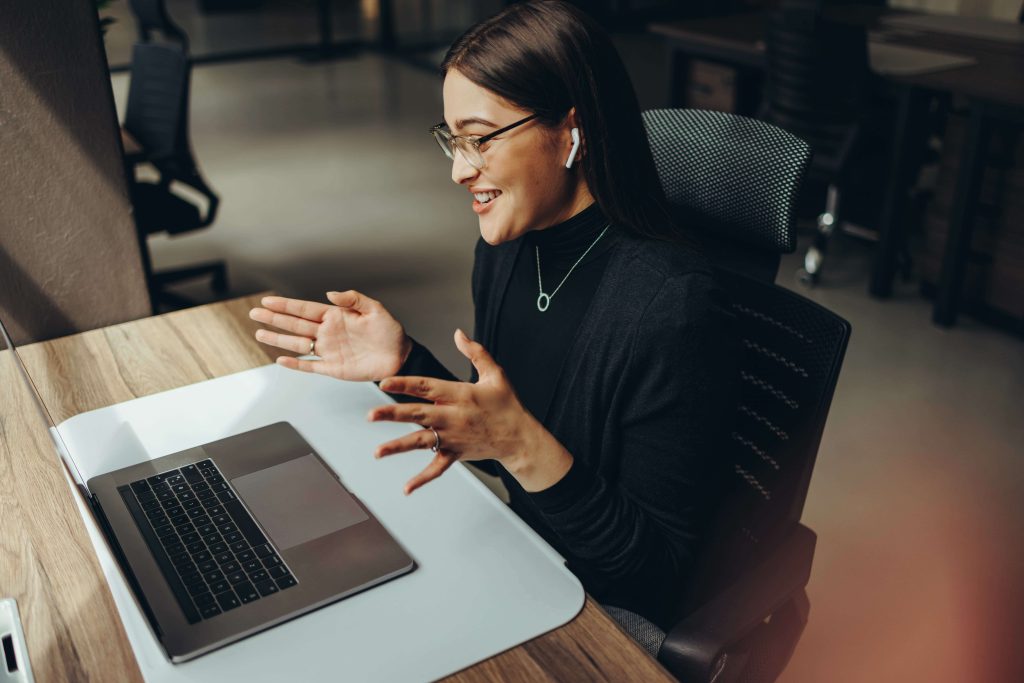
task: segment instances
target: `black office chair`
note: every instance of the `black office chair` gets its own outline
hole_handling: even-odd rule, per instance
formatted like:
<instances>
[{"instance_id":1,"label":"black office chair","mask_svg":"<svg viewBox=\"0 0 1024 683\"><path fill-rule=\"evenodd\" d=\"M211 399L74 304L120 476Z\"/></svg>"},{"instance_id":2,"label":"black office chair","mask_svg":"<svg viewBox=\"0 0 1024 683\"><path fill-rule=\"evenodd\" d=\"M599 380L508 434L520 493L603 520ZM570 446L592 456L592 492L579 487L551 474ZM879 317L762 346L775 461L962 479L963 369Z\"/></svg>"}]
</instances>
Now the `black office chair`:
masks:
<instances>
[{"instance_id":1,"label":"black office chair","mask_svg":"<svg viewBox=\"0 0 1024 683\"><path fill-rule=\"evenodd\" d=\"M166 290L166 285L209 275L213 291L221 293L227 290L226 264L222 261L212 261L178 269L156 272L152 269L147 237L151 234L162 232L175 235L207 227L214 221L220 201L202 177L192 153L188 133L188 102L190 67L186 54L180 46L166 44L141 43L134 45L129 93L124 128L141 144L142 152L125 159L131 168L130 189L143 256L145 270L155 311L163 304L178 307L191 304L187 299ZM134 179L134 167L142 163L151 163L159 173L159 181L153 182ZM205 198L205 210L174 190L171 183L181 183L195 190Z\"/></svg>"},{"instance_id":2,"label":"black office chair","mask_svg":"<svg viewBox=\"0 0 1024 683\"><path fill-rule=\"evenodd\" d=\"M677 222L699 235L704 249L720 266L745 273L767 282L774 282L782 253L791 253L796 247L794 222L797 200L811 153L807 143L782 129L760 121L727 113L688 109L659 109L643 112L643 118L658 173Z\"/></svg>"},{"instance_id":3,"label":"black office chair","mask_svg":"<svg viewBox=\"0 0 1024 683\"><path fill-rule=\"evenodd\" d=\"M801 278L809 285L819 281L829 240L836 228L843 225L841 193L851 180L855 165L853 161L863 135L863 126L866 113L865 100L871 77L867 48L867 36L863 26L827 21L816 4L789 0L782 9L771 14L766 37L767 72L764 104L759 118L785 129L808 142L814 152L808 180L827 187L824 211L818 215L815 241L806 253Z\"/></svg>"},{"instance_id":4,"label":"black office chair","mask_svg":"<svg viewBox=\"0 0 1024 683\"><path fill-rule=\"evenodd\" d=\"M166 7L166 0L129 0L130 7L136 21L140 42L147 43L151 41L154 32L160 35L164 40L178 44L187 56L189 44L188 37L184 30L171 19Z\"/></svg>"},{"instance_id":5,"label":"black office chair","mask_svg":"<svg viewBox=\"0 0 1024 683\"><path fill-rule=\"evenodd\" d=\"M850 333L850 325L834 314L788 290L772 285L763 268L764 257L793 247L793 213L809 152L805 143L767 124L717 112L669 111L645 112L644 116L663 187L676 207L680 215L733 241L745 257L720 261L719 279L729 294L743 346L734 421L719 454L730 467L725 493L691 579L679 621L666 632L640 616L613 606L605 606L613 618L677 677L687 683L736 681L766 683L775 679L788 662L807 621L809 602L805 591L817 537L799 522L820 440ZM770 149L780 162L772 173L766 173L761 158ZM736 179L722 178L723 169L735 165ZM683 149L686 154L667 164L666 157ZM672 132L671 125L692 127Z\"/></svg>"}]
</instances>

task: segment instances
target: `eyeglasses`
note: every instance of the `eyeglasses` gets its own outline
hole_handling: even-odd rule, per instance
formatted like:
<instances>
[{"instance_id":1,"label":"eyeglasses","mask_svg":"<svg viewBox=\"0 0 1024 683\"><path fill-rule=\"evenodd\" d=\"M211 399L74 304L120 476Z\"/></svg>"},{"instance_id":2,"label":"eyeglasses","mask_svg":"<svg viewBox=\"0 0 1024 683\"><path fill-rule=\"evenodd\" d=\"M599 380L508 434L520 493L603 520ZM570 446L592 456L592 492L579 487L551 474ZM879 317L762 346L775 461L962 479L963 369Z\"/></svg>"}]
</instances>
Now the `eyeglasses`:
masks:
<instances>
[{"instance_id":1,"label":"eyeglasses","mask_svg":"<svg viewBox=\"0 0 1024 683\"><path fill-rule=\"evenodd\" d=\"M465 136L453 135L444 122L438 124L431 128L430 131L440 148L449 159L454 160L456 150L460 152L466 161L477 170L482 169L486 163L481 150L481 146L503 133L507 132L532 120L539 115L534 114L483 136Z\"/></svg>"}]
</instances>

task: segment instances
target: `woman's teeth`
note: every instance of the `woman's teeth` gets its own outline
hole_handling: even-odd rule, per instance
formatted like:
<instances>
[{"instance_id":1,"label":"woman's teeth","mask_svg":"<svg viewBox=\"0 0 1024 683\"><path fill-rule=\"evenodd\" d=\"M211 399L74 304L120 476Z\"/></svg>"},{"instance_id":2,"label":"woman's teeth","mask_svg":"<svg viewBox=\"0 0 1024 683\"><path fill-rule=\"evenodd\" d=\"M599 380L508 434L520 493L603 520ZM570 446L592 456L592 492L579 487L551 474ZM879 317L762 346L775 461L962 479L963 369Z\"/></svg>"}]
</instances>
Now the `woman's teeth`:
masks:
<instances>
[{"instance_id":1,"label":"woman's teeth","mask_svg":"<svg viewBox=\"0 0 1024 683\"><path fill-rule=\"evenodd\" d=\"M487 204L502 193L499 191L491 191L485 192L474 193L475 199L482 204Z\"/></svg>"}]
</instances>

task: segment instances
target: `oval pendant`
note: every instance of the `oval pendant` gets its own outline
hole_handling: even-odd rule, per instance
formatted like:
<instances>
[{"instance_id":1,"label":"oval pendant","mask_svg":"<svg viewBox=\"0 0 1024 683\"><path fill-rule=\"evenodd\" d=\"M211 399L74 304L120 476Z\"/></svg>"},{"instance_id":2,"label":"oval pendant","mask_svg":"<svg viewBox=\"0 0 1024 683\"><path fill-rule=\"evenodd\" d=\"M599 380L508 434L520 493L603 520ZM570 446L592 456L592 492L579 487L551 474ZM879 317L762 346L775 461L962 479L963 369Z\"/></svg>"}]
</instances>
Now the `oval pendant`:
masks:
<instances>
[{"instance_id":1,"label":"oval pendant","mask_svg":"<svg viewBox=\"0 0 1024 683\"><path fill-rule=\"evenodd\" d=\"M537 307L540 312L544 312L548 309L550 302L550 296L542 292L541 292L537 299Z\"/></svg>"}]
</instances>

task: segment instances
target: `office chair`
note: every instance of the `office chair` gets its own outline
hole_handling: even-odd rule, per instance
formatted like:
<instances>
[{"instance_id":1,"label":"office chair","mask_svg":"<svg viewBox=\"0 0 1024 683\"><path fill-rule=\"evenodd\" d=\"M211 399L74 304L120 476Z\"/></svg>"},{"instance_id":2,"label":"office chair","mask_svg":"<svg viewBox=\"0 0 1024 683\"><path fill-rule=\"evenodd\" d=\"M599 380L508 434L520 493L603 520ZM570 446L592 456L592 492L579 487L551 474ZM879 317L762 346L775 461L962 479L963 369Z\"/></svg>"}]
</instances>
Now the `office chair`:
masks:
<instances>
[{"instance_id":1,"label":"office chair","mask_svg":"<svg viewBox=\"0 0 1024 683\"><path fill-rule=\"evenodd\" d=\"M124 127L140 144L143 150L140 154L128 156L130 188L148 285L155 313L161 303L179 307L191 304L185 299L164 289L168 284L210 275L212 290L220 293L227 289L226 264L222 261L207 262L183 268L158 272L153 272L147 239L148 235L161 232L175 235L208 227L216 217L219 199L202 177L192 153L188 135L188 101L190 66L183 48L171 44L139 43L134 46L128 99ZM174 191L171 183L180 183L192 188L205 198L206 207L204 212L194 203ZM134 179L134 167L142 163L151 163L159 173L159 181L151 182Z\"/></svg>"},{"instance_id":2,"label":"office chair","mask_svg":"<svg viewBox=\"0 0 1024 683\"><path fill-rule=\"evenodd\" d=\"M758 683L773 682L788 662L807 621L809 602L805 591L817 537L799 522L820 440L850 333L850 324L822 307L771 283L761 261L749 257L792 250L795 204L809 155L807 144L768 124L717 112L669 110L643 114L663 187L670 202L691 204L677 207L681 216L689 216L699 228L724 232L745 256L738 260L719 261L719 280L729 296L742 346L734 419L718 455L727 462L729 478L679 611L684 616L666 631L640 616L615 606L605 606L610 615L682 682L739 681ZM774 149L779 166L772 175L759 168L765 151ZM737 179L722 179L721 169L738 163ZM689 153L670 165L664 158L682 150ZM671 133L671 125L692 127Z\"/></svg>"},{"instance_id":3,"label":"office chair","mask_svg":"<svg viewBox=\"0 0 1024 683\"><path fill-rule=\"evenodd\" d=\"M827 186L824 211L818 215L815 241L805 255L801 280L812 286L819 281L829 240L836 228L843 226L841 192L852 181L853 161L862 137L865 112L865 96L870 78L866 31L863 27L826 21L814 2L806 6L791 0L771 15L766 36L767 73L764 104L758 118L778 126L807 141L814 152L808 179Z\"/></svg>"},{"instance_id":4,"label":"office chair","mask_svg":"<svg viewBox=\"0 0 1024 683\"><path fill-rule=\"evenodd\" d=\"M806 142L771 124L728 113L688 109L660 109L643 112L643 118L659 177L677 222L700 236L703 248L719 266L746 273L766 282L774 282L782 253L791 253L796 247L794 220L797 200L811 153Z\"/></svg>"},{"instance_id":5,"label":"office chair","mask_svg":"<svg viewBox=\"0 0 1024 683\"><path fill-rule=\"evenodd\" d=\"M166 8L166 0L129 0L130 7L136 21L140 42L147 43L151 41L152 33L155 31L162 35L165 41L177 43L187 55L189 45L187 33L170 18Z\"/></svg>"}]
</instances>

